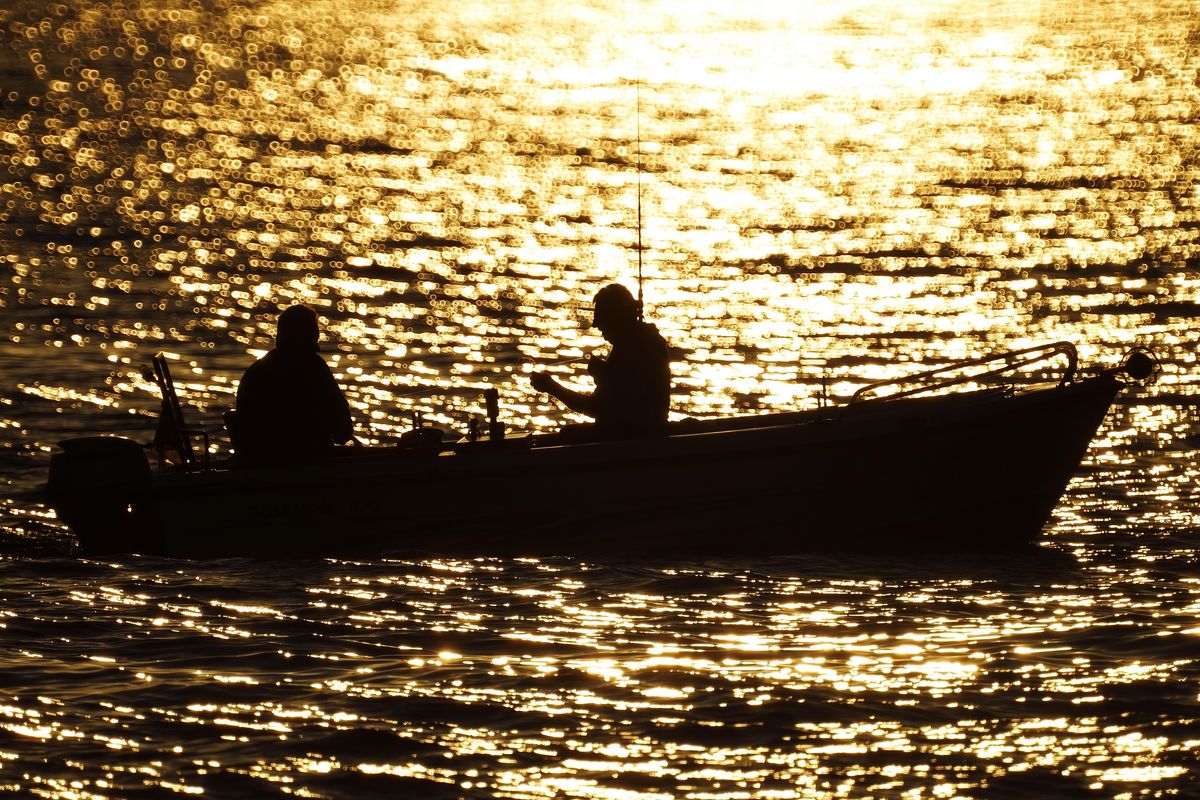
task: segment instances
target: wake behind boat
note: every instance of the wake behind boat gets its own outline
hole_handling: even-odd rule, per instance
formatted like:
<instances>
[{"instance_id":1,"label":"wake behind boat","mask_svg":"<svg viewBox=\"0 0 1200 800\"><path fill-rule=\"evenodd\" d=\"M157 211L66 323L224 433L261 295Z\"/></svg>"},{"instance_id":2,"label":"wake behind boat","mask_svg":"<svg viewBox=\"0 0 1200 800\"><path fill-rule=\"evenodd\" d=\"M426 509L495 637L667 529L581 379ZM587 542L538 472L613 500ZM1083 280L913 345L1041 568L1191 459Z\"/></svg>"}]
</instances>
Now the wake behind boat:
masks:
<instances>
[{"instance_id":1,"label":"wake behind boat","mask_svg":"<svg viewBox=\"0 0 1200 800\"><path fill-rule=\"evenodd\" d=\"M564 436L505 435L493 424L494 435L450 444L419 432L401 447L341 447L333 459L319 463L252 469L197 459L154 475L143 448L129 438L93 437L64 441L52 461L47 495L86 553L129 552L192 558L235 556L273 557L395 551L530 555L645 552L787 554L816 550L959 550L1004 548L1032 541L1046 523L1119 391L1153 373L1154 361L1143 352L1132 353L1120 367L1080 378L1074 346L1060 343L972 361L865 387L847 404L799 412L671 423L670 436L622 441L573 441ZM1067 362L1058 384L1021 390L1010 384L946 391L1003 379L1019 368L1060 356Z\"/></svg>"}]
</instances>

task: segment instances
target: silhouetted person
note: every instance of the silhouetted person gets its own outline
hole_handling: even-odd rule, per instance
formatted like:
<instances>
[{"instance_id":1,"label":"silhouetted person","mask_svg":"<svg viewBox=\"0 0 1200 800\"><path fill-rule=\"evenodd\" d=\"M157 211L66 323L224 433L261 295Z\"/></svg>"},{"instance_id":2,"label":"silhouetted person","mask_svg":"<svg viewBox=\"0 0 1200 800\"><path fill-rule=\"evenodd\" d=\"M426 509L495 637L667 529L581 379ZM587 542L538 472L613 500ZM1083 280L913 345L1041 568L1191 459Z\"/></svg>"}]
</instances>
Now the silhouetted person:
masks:
<instances>
[{"instance_id":1,"label":"silhouetted person","mask_svg":"<svg viewBox=\"0 0 1200 800\"><path fill-rule=\"evenodd\" d=\"M238 389L236 418L231 433L239 461L249 464L285 463L325 458L331 455L335 443L344 443L352 439L352 424L349 406L327 365L319 354L319 328L316 313L304 305L293 305L279 315L275 348L245 370Z\"/></svg>"},{"instance_id":2,"label":"silhouetted person","mask_svg":"<svg viewBox=\"0 0 1200 800\"><path fill-rule=\"evenodd\" d=\"M639 438L660 435L665 432L670 394L669 347L654 325L639 320L638 303L626 288L618 284L604 286L594 297L593 324L613 347L607 359L592 357L587 367L597 386L592 395L569 390L549 375L536 373L530 377L533 388L551 395L572 410L595 419L597 437L607 439Z\"/></svg>"}]
</instances>

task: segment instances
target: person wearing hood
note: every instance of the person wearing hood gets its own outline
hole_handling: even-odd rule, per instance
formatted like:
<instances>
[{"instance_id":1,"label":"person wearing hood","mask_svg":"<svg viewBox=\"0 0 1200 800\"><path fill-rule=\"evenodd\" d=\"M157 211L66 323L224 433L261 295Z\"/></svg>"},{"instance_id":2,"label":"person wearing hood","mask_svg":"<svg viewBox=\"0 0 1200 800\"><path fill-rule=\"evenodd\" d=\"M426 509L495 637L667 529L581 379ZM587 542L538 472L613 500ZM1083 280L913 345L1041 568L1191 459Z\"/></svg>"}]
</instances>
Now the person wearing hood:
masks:
<instances>
[{"instance_id":1,"label":"person wearing hood","mask_svg":"<svg viewBox=\"0 0 1200 800\"><path fill-rule=\"evenodd\" d=\"M331 457L334 445L351 441L353 429L349 405L326 363L319 354L319 326L316 313L305 305L292 305L278 316L275 348L245 370L237 390L236 435L232 429L235 452L239 462L250 465L273 464L318 460Z\"/></svg>"},{"instance_id":2,"label":"person wearing hood","mask_svg":"<svg viewBox=\"0 0 1200 800\"><path fill-rule=\"evenodd\" d=\"M669 408L671 385L669 347L656 327L640 318L638 302L626 287L614 283L601 288L594 297L593 324L612 346L607 358L592 357L587 368L595 383L595 391L588 394L569 389L544 372L531 375L532 387L553 397L571 410L591 417L595 422L595 438L606 439L648 438L665 434Z\"/></svg>"}]
</instances>

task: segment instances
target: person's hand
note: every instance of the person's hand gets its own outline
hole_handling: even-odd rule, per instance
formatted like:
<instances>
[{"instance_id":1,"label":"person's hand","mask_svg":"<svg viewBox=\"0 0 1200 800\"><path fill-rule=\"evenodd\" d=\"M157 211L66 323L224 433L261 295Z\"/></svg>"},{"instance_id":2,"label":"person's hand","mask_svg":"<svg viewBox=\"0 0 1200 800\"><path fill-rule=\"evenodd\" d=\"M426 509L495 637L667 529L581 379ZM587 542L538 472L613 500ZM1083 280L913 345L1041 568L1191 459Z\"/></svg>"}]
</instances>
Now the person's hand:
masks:
<instances>
[{"instance_id":1,"label":"person's hand","mask_svg":"<svg viewBox=\"0 0 1200 800\"><path fill-rule=\"evenodd\" d=\"M530 383L533 389L539 392L550 393L553 389L556 382L552 377L542 372L536 372L530 375Z\"/></svg>"}]
</instances>

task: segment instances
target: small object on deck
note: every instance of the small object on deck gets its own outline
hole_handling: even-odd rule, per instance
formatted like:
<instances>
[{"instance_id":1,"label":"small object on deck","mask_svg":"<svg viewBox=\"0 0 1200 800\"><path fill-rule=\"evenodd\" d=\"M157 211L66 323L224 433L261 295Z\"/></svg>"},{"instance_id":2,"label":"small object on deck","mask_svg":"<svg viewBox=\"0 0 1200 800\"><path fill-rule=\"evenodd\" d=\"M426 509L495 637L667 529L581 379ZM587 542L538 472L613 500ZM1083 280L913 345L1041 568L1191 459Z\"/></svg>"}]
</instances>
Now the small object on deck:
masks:
<instances>
[{"instance_id":1,"label":"small object on deck","mask_svg":"<svg viewBox=\"0 0 1200 800\"><path fill-rule=\"evenodd\" d=\"M502 440L505 436L505 428L504 424L498 421L498 390L492 387L485 390L484 394L488 420L488 426L489 438L494 441Z\"/></svg>"}]
</instances>

